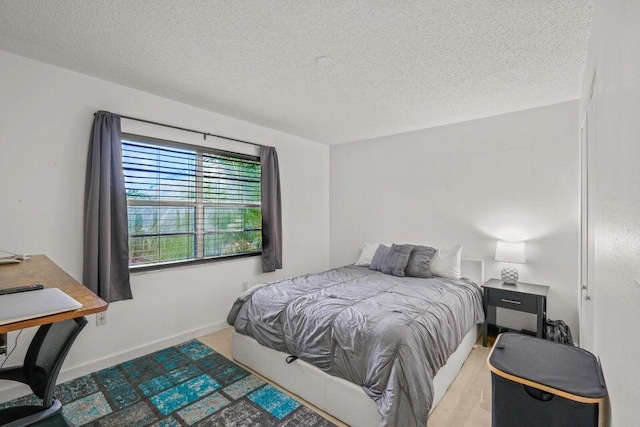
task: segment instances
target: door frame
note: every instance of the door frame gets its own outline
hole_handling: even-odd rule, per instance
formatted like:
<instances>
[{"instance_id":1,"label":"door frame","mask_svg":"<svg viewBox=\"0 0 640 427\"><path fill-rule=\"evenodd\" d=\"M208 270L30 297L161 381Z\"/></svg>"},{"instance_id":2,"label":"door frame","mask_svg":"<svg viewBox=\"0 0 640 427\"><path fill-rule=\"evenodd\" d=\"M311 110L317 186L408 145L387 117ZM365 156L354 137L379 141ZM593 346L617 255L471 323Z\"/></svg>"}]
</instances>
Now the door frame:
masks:
<instances>
[{"instance_id":1,"label":"door frame","mask_svg":"<svg viewBox=\"0 0 640 427\"><path fill-rule=\"evenodd\" d=\"M580 133L580 230L579 294L580 346L593 352L594 342L594 331L593 298L595 294L594 265L595 242L594 223L594 213L595 168L593 162L593 154L595 150L596 139L595 124L596 111L594 97L596 85L596 71L594 71L584 112L581 122Z\"/></svg>"}]
</instances>

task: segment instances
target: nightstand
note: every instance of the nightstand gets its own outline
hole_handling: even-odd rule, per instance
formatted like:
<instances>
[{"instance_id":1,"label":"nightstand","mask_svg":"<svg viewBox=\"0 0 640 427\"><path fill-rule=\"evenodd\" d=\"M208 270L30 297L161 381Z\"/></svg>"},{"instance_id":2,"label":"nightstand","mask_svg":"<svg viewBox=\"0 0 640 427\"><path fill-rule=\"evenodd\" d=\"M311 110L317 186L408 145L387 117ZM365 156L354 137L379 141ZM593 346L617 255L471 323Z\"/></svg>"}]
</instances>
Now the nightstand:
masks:
<instances>
[{"instance_id":1,"label":"nightstand","mask_svg":"<svg viewBox=\"0 0 640 427\"><path fill-rule=\"evenodd\" d=\"M485 314L485 321L483 327L483 346L487 347L488 329L488 325L496 325L496 308L499 307L522 312L532 313L537 315L537 327L536 336L542 339L545 318L546 314L546 299L549 287L545 286L520 282L514 285L506 284L501 280L497 279L491 279L483 284L483 306Z\"/></svg>"}]
</instances>

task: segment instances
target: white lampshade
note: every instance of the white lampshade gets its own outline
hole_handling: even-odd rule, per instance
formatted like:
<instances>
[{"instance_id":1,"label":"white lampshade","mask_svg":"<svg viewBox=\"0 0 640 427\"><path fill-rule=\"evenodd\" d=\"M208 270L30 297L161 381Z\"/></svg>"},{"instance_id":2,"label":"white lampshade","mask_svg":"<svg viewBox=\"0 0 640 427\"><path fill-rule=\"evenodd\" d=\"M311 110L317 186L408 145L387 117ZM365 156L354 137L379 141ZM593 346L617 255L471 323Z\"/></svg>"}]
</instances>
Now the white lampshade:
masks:
<instances>
[{"instance_id":1,"label":"white lampshade","mask_svg":"<svg viewBox=\"0 0 640 427\"><path fill-rule=\"evenodd\" d=\"M526 263L525 246L525 242L513 242L497 241L496 247L495 260L498 261L514 263Z\"/></svg>"}]
</instances>

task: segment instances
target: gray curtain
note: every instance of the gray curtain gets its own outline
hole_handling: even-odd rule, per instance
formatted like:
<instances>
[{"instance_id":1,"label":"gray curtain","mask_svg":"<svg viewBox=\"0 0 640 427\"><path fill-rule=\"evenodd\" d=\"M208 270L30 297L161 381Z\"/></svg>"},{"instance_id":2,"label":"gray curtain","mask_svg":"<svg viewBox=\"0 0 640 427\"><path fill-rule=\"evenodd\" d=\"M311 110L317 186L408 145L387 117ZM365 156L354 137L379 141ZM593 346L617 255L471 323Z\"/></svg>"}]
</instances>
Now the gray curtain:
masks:
<instances>
[{"instance_id":1,"label":"gray curtain","mask_svg":"<svg viewBox=\"0 0 640 427\"><path fill-rule=\"evenodd\" d=\"M261 173L261 199L262 221L262 258L263 272L271 272L282 268L282 236L281 203L279 168L277 153L274 147L261 146L260 151Z\"/></svg>"},{"instance_id":2,"label":"gray curtain","mask_svg":"<svg viewBox=\"0 0 640 427\"><path fill-rule=\"evenodd\" d=\"M120 116L104 111L100 111L95 114L90 140L85 199L84 242L84 262L83 283L92 291L108 302L123 300L132 298L130 286L126 197L122 164Z\"/></svg>"}]
</instances>

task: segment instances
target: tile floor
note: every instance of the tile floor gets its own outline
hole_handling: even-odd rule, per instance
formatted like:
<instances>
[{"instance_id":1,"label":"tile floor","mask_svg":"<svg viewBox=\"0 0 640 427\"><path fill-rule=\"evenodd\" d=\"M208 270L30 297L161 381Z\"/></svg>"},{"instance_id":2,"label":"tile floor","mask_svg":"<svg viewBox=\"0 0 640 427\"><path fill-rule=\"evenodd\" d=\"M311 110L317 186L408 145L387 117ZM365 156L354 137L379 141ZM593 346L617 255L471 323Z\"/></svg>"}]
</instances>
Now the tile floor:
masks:
<instances>
[{"instance_id":1,"label":"tile floor","mask_svg":"<svg viewBox=\"0 0 640 427\"><path fill-rule=\"evenodd\" d=\"M491 425L490 409L491 405L491 390L490 375L486 362L489 352L489 348L485 348L480 345L475 346L457 377L443 398L429 418L429 427L446 427L450 426L461 427L486 427ZM232 359L231 342L231 334L232 328L228 328L199 338L199 340L227 358ZM278 386L274 384L278 388L295 397L310 408L339 426L345 426L345 424Z\"/></svg>"}]
</instances>

